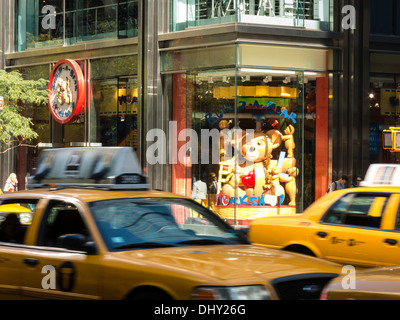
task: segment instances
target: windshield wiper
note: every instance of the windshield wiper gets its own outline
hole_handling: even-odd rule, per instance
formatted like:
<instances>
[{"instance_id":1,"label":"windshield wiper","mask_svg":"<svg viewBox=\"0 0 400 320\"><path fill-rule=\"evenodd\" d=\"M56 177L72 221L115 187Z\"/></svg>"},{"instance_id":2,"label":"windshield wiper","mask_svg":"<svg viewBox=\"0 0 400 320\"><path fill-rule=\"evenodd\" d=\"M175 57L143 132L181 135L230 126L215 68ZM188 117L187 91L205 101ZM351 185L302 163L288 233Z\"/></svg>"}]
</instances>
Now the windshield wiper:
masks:
<instances>
[{"instance_id":1,"label":"windshield wiper","mask_svg":"<svg viewBox=\"0 0 400 320\"><path fill-rule=\"evenodd\" d=\"M174 247L174 245L170 244L161 243L153 242L144 242L142 243L135 243L122 245L114 248L115 249L125 249L144 248L157 248Z\"/></svg>"},{"instance_id":2,"label":"windshield wiper","mask_svg":"<svg viewBox=\"0 0 400 320\"><path fill-rule=\"evenodd\" d=\"M226 244L226 242L210 239L195 239L191 240L188 240L179 242L176 244L183 244L204 245L211 245Z\"/></svg>"}]
</instances>

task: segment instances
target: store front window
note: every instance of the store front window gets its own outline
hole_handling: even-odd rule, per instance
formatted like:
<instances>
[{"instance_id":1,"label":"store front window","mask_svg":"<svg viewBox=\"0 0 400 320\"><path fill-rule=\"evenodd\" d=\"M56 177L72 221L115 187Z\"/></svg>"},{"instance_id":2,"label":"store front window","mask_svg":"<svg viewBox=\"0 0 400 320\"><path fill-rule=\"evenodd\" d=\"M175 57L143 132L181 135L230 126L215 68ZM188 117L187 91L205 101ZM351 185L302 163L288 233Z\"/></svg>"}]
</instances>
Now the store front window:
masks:
<instances>
[{"instance_id":1,"label":"store front window","mask_svg":"<svg viewBox=\"0 0 400 320\"><path fill-rule=\"evenodd\" d=\"M139 142L140 132L140 120L137 69L137 55L78 61L82 67L90 71L91 80L88 84L87 100L83 109L75 121L62 125L52 118L48 105L27 105L23 113L32 120L33 128L38 134L38 139L29 142L29 146L24 148L25 155L19 161L19 170L25 170L26 174L32 174L36 166L37 159L42 149L48 148L96 146L111 146L132 147L140 156L141 146ZM44 79L49 78L53 64L42 65L22 68L18 69L26 79Z\"/></svg>"},{"instance_id":2,"label":"store front window","mask_svg":"<svg viewBox=\"0 0 400 320\"><path fill-rule=\"evenodd\" d=\"M322 72L310 72L287 68L245 67L215 68L207 70L193 70L181 73L165 74L164 79L172 108L171 118L169 122L169 155L165 156L172 168L172 192L192 197L213 210L231 223L245 224L258 217L299 213L315 201L317 184L326 191L327 179L328 138L329 76ZM185 55L175 53L173 57L181 59L175 66L188 67ZM238 61L252 58L241 56L246 51L241 48ZM325 173L318 172L316 164L324 165ZM205 182L207 193L206 197L200 191ZM325 181L316 178L317 174L323 174ZM316 152L323 144L327 145L319 150L319 157ZM229 57L229 49L225 55ZM204 51L201 56L207 56ZM253 55L253 61L257 60Z\"/></svg>"},{"instance_id":3,"label":"store front window","mask_svg":"<svg viewBox=\"0 0 400 320\"><path fill-rule=\"evenodd\" d=\"M170 29L172 32L184 30L191 27L210 25L233 22L251 23L293 27L304 27L309 29L324 30L326 31L331 29L331 15L333 4L333 0L319 0L315 1L299 0L211 0L201 1L199 0L172 0L170 9L171 13Z\"/></svg>"},{"instance_id":4,"label":"store front window","mask_svg":"<svg viewBox=\"0 0 400 320\"><path fill-rule=\"evenodd\" d=\"M99 39L120 38L136 37L138 34L138 0L82 1L72 1L60 0L50 1L28 0L18 0L16 7L17 24L16 47L16 51L23 51L29 49L52 46L69 45L79 42Z\"/></svg>"},{"instance_id":5,"label":"store front window","mask_svg":"<svg viewBox=\"0 0 400 320\"><path fill-rule=\"evenodd\" d=\"M140 154L140 146L138 140L140 127L138 106L139 100L137 70L137 55L114 58L97 59L91 61L92 92L92 106L89 117L90 142L99 144L103 146L129 146Z\"/></svg>"},{"instance_id":6,"label":"store front window","mask_svg":"<svg viewBox=\"0 0 400 320\"><path fill-rule=\"evenodd\" d=\"M400 129L400 75L376 74L371 76L370 89L370 103L369 107L370 111L370 163L400 163L400 154L399 150L395 151L395 144L391 145L391 139L385 143L384 136L384 131L389 131L392 129Z\"/></svg>"},{"instance_id":7,"label":"store front window","mask_svg":"<svg viewBox=\"0 0 400 320\"><path fill-rule=\"evenodd\" d=\"M371 66L370 67L370 81L369 104L364 107L369 107L370 117L369 129L370 133L370 153L370 163L400 163L400 142L395 139L390 139L391 135L385 135L389 131L393 132L399 130L400 126L400 55L388 53L374 53L370 55Z\"/></svg>"}]
</instances>

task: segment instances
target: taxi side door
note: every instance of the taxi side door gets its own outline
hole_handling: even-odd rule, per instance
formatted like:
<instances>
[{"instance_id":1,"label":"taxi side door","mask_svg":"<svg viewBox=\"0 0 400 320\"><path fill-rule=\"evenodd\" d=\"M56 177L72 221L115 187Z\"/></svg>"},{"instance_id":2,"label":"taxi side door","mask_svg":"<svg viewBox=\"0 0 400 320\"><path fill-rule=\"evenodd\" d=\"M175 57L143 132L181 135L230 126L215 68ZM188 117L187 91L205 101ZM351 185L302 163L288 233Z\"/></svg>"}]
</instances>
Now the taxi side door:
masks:
<instances>
[{"instance_id":1,"label":"taxi side door","mask_svg":"<svg viewBox=\"0 0 400 320\"><path fill-rule=\"evenodd\" d=\"M22 294L25 299L99 299L100 287L100 256L97 251L90 229L83 213L83 209L79 204L61 200L50 200L46 208L41 215L40 227L36 239L29 239L33 244L23 255L24 272ZM78 242L85 237L85 243L80 243L74 248L74 242ZM87 251L82 250L86 245Z\"/></svg>"},{"instance_id":2,"label":"taxi side door","mask_svg":"<svg viewBox=\"0 0 400 320\"><path fill-rule=\"evenodd\" d=\"M383 259L386 265L400 265L400 194L393 194L393 209L390 216L388 216L388 220L386 228L388 230L385 233L381 243L383 255Z\"/></svg>"},{"instance_id":3,"label":"taxi side door","mask_svg":"<svg viewBox=\"0 0 400 320\"><path fill-rule=\"evenodd\" d=\"M313 237L313 242L321 251L324 258L344 264L350 264L356 266L369 267L380 266L384 265L382 247L382 240L386 231L382 228L384 221L383 216L390 206L388 206L391 194L367 192L360 193L354 192L343 196L331 207L327 211L317 225Z\"/></svg>"},{"instance_id":4,"label":"taxi side door","mask_svg":"<svg viewBox=\"0 0 400 320\"><path fill-rule=\"evenodd\" d=\"M4 300L9 299L16 300L21 299L22 272L21 268L20 257L18 253L18 249L23 245L15 245L3 242L0 242L0 300Z\"/></svg>"},{"instance_id":5,"label":"taxi side door","mask_svg":"<svg viewBox=\"0 0 400 320\"><path fill-rule=\"evenodd\" d=\"M0 206L0 300L11 299L22 299L22 291L23 269L21 263L21 253L28 248L24 243L25 230L29 227L35 207L39 199L35 199L17 198L15 197L10 199L3 199Z\"/></svg>"}]
</instances>

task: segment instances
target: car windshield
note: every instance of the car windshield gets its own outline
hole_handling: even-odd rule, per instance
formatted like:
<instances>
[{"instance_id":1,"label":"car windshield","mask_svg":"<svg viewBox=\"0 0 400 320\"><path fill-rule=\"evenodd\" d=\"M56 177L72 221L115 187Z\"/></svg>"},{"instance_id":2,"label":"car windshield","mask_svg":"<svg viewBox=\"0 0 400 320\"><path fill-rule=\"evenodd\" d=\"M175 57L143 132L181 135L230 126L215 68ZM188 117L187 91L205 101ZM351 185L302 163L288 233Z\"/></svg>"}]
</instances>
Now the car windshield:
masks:
<instances>
[{"instance_id":1,"label":"car windshield","mask_svg":"<svg viewBox=\"0 0 400 320\"><path fill-rule=\"evenodd\" d=\"M105 200L88 203L99 230L109 250L113 251L181 246L202 245L217 245L248 244L247 239L206 208L188 199L166 198L130 198L126 199Z\"/></svg>"}]
</instances>

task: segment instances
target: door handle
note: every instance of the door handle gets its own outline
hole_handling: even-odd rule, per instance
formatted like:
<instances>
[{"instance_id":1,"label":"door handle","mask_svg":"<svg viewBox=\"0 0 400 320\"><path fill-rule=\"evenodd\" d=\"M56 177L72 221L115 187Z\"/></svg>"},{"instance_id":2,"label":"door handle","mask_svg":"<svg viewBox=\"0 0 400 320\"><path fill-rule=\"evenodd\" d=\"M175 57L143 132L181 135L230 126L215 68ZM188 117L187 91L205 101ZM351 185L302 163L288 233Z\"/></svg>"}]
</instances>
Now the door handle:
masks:
<instances>
[{"instance_id":1,"label":"door handle","mask_svg":"<svg viewBox=\"0 0 400 320\"><path fill-rule=\"evenodd\" d=\"M35 266L39 264L39 260L34 258L26 258L22 260L24 261L23 262L27 265L31 266Z\"/></svg>"},{"instance_id":2,"label":"door handle","mask_svg":"<svg viewBox=\"0 0 400 320\"><path fill-rule=\"evenodd\" d=\"M317 235L321 238L326 238L328 235L328 233L324 232L318 232Z\"/></svg>"},{"instance_id":3,"label":"door handle","mask_svg":"<svg viewBox=\"0 0 400 320\"><path fill-rule=\"evenodd\" d=\"M392 246L394 246L398 244L398 241L394 239L385 239L385 240L384 242Z\"/></svg>"}]
</instances>

